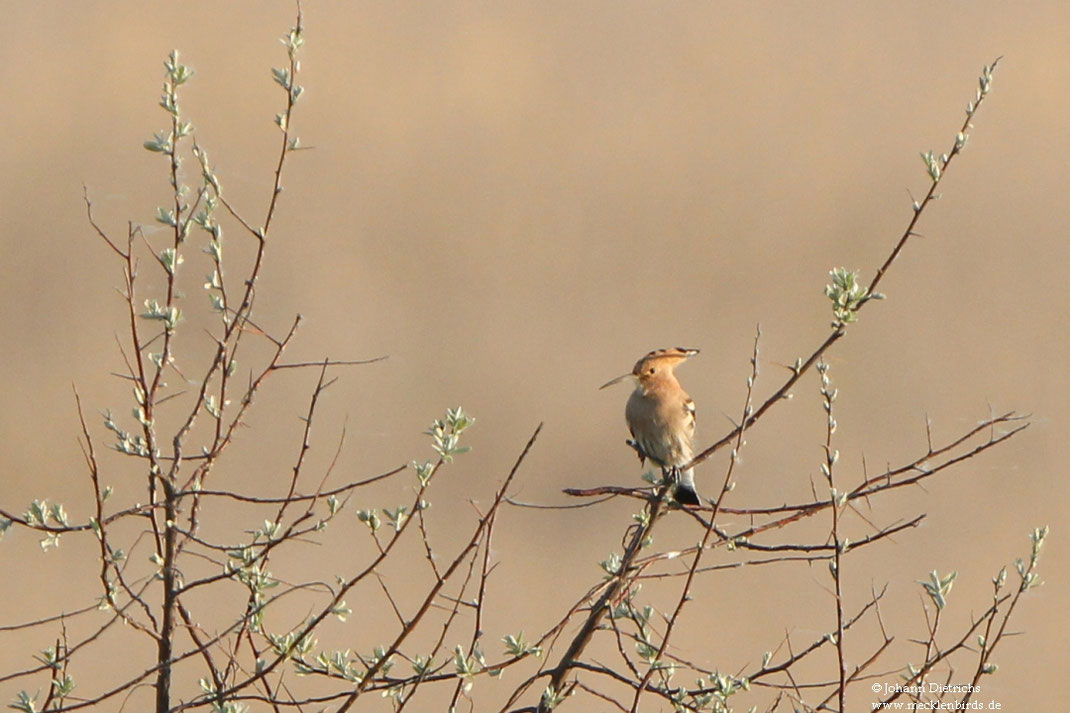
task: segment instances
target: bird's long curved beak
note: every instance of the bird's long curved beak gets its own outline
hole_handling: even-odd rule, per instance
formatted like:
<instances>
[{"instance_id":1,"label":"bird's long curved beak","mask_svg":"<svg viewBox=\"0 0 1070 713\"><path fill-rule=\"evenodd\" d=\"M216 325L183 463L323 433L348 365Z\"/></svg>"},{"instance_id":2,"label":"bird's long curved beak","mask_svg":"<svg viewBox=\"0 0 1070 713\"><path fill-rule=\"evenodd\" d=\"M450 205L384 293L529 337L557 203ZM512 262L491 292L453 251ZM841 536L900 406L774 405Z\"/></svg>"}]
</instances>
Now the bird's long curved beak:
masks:
<instances>
[{"instance_id":1,"label":"bird's long curved beak","mask_svg":"<svg viewBox=\"0 0 1070 713\"><path fill-rule=\"evenodd\" d=\"M615 378L601 386L598 390L604 389L608 387L618 383L623 380L632 376L631 372Z\"/></svg>"}]
</instances>

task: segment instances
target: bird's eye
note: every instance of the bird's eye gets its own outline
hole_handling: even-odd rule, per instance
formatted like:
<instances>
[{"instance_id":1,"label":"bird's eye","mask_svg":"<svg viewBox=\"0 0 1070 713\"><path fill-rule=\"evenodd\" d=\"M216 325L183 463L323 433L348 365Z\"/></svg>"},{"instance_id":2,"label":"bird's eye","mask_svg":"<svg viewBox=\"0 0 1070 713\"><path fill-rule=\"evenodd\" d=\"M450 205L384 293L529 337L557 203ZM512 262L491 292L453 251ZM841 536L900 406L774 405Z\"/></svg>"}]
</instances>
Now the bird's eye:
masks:
<instances>
[{"instance_id":1,"label":"bird's eye","mask_svg":"<svg viewBox=\"0 0 1070 713\"><path fill-rule=\"evenodd\" d=\"M655 374L655 368L651 367L648 372L648 373L652 375Z\"/></svg>"}]
</instances>

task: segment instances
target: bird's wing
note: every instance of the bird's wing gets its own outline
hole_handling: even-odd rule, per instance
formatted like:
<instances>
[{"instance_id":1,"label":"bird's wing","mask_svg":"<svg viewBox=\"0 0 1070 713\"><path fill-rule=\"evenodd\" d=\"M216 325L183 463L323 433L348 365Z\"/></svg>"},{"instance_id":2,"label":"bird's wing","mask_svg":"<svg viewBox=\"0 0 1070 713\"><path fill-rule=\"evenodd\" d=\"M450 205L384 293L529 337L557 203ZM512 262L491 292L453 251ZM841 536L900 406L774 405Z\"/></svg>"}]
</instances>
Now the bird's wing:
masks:
<instances>
[{"instance_id":1,"label":"bird's wing","mask_svg":"<svg viewBox=\"0 0 1070 713\"><path fill-rule=\"evenodd\" d=\"M638 439L635 434L634 430L629 424L629 431L632 437L631 439L626 442L634 449L640 461L641 466L643 466L647 457Z\"/></svg>"},{"instance_id":2,"label":"bird's wing","mask_svg":"<svg viewBox=\"0 0 1070 713\"><path fill-rule=\"evenodd\" d=\"M688 398L684 400L684 408L686 419L687 417L686 427L690 434L693 435L695 429L696 419L696 410L695 405L692 399Z\"/></svg>"}]
</instances>

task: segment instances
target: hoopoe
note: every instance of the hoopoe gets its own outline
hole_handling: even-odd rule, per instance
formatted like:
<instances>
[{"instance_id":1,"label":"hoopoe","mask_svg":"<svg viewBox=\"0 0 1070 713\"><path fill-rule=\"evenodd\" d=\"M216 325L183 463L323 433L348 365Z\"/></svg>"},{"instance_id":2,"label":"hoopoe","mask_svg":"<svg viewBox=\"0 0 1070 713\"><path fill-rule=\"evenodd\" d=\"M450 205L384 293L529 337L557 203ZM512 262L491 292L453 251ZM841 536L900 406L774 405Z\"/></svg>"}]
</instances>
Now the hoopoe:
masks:
<instances>
[{"instance_id":1,"label":"hoopoe","mask_svg":"<svg viewBox=\"0 0 1070 713\"><path fill-rule=\"evenodd\" d=\"M631 376L635 381L635 389L627 401L625 417L633 439L630 443L637 451L641 463L647 459L662 468L664 474L675 479L674 498L681 504L701 505L694 483L693 468L681 472L680 468L690 462L693 456L692 440L695 428L695 404L681 386L674 373L674 368L699 351L695 349L672 348L651 351L637 362L631 373L620 376L603 385L603 389Z\"/></svg>"}]
</instances>

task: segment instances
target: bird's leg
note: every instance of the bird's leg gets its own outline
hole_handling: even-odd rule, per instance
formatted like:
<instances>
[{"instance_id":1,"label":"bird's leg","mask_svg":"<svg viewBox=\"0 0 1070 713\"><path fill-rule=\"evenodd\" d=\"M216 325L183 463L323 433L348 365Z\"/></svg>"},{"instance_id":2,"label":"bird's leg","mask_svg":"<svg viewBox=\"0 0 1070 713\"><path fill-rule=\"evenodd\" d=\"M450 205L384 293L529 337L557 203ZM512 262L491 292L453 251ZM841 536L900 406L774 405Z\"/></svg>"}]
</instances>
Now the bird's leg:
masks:
<instances>
[{"instance_id":1,"label":"bird's leg","mask_svg":"<svg viewBox=\"0 0 1070 713\"><path fill-rule=\"evenodd\" d=\"M662 478L662 482L669 486L670 492L674 489L678 481L678 476L677 469L672 466L661 466Z\"/></svg>"},{"instance_id":2,"label":"bird's leg","mask_svg":"<svg viewBox=\"0 0 1070 713\"><path fill-rule=\"evenodd\" d=\"M701 505L701 501L691 482L684 482L679 466L673 465L669 471L668 477L670 477L673 487L673 495L676 501L681 505Z\"/></svg>"}]
</instances>

